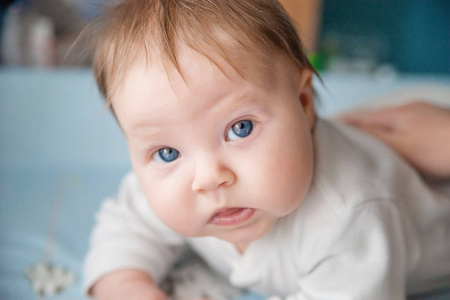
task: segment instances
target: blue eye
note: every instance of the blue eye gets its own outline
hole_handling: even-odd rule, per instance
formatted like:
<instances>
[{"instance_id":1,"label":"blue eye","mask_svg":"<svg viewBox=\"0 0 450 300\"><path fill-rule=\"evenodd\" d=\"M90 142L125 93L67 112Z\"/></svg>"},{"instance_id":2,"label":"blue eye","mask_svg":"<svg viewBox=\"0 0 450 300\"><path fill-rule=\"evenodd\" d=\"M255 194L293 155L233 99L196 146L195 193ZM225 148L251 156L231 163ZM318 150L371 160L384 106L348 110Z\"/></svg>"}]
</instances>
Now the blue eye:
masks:
<instances>
[{"instance_id":1,"label":"blue eye","mask_svg":"<svg viewBox=\"0 0 450 300\"><path fill-rule=\"evenodd\" d=\"M171 162L175 160L179 157L179 151L173 148L167 147L165 148L163 148L159 149L155 154L154 152L153 159L158 163L167 163Z\"/></svg>"},{"instance_id":2,"label":"blue eye","mask_svg":"<svg viewBox=\"0 0 450 300\"><path fill-rule=\"evenodd\" d=\"M244 138L250 135L253 129L253 122L249 120L242 120L233 124L229 130L228 129L227 136L226 135L227 140L235 140Z\"/></svg>"}]
</instances>

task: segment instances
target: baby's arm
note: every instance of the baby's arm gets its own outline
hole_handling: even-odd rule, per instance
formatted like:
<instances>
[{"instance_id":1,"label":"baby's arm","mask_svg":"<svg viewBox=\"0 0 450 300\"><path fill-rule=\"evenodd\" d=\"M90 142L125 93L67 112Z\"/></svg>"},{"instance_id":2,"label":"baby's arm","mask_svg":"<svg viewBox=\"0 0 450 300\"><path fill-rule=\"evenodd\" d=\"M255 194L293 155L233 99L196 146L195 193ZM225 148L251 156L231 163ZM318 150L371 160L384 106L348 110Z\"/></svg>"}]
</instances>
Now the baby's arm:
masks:
<instances>
[{"instance_id":1,"label":"baby's arm","mask_svg":"<svg viewBox=\"0 0 450 300\"><path fill-rule=\"evenodd\" d=\"M435 177L446 178L450 178L450 109L441 107L423 102L414 102L400 106L370 111L356 112L351 112L340 117L341 120L362 130L380 139L391 147L401 155L413 166L421 172Z\"/></svg>"},{"instance_id":2,"label":"baby's arm","mask_svg":"<svg viewBox=\"0 0 450 300\"><path fill-rule=\"evenodd\" d=\"M141 192L135 176L130 174L123 182L117 198L105 201L97 217L97 223L91 237L91 246L85 261L84 274L84 289L98 300L117 299L165 299L165 295L154 284L161 281L173 263L177 259L184 249L185 240L159 222L152 212Z\"/></svg>"},{"instance_id":3,"label":"baby's arm","mask_svg":"<svg viewBox=\"0 0 450 300\"><path fill-rule=\"evenodd\" d=\"M98 300L121 300L125 299L136 300L167 300L166 296L154 283L150 276L144 272L138 270L128 269L115 271L102 277L91 289L91 295Z\"/></svg>"}]
</instances>

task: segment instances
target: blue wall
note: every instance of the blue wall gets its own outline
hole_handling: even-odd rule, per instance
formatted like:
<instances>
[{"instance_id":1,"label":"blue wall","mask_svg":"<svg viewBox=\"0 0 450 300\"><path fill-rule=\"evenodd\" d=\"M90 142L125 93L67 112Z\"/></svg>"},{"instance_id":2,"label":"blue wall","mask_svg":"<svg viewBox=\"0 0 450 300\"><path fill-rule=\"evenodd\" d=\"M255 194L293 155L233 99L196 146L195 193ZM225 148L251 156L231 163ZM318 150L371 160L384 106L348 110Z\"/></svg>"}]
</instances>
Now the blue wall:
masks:
<instances>
[{"instance_id":1,"label":"blue wall","mask_svg":"<svg viewBox=\"0 0 450 300\"><path fill-rule=\"evenodd\" d=\"M382 57L387 62L392 63L400 72L435 73L450 73L450 0L338 0L325 0L322 28L322 38L331 32L349 35L364 35L384 41L389 47Z\"/></svg>"}]
</instances>

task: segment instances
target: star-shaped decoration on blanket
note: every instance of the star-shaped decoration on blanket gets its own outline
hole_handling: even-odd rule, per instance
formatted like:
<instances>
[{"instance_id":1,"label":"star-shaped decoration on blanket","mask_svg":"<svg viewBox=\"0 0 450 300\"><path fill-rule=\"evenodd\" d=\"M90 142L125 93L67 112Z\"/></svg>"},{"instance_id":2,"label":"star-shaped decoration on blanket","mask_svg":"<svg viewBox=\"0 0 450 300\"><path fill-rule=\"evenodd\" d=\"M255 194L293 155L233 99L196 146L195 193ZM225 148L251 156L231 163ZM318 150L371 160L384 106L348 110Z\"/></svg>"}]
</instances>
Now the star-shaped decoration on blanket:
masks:
<instances>
[{"instance_id":1,"label":"star-shaped decoration on blanket","mask_svg":"<svg viewBox=\"0 0 450 300\"><path fill-rule=\"evenodd\" d=\"M33 289L37 294L45 296L49 296L57 294L63 291L74 283L76 278L75 274L61 266L44 263L40 263L26 270L26 274L31 283Z\"/></svg>"}]
</instances>

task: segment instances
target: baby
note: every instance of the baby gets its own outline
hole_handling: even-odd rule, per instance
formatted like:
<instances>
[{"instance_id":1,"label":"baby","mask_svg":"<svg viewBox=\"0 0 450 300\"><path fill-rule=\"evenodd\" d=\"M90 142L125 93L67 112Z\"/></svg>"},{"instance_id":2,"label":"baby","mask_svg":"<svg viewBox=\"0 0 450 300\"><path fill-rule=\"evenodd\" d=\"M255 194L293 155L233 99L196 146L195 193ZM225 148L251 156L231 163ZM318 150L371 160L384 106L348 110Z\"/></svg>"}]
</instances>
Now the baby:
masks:
<instances>
[{"instance_id":1,"label":"baby","mask_svg":"<svg viewBox=\"0 0 450 300\"><path fill-rule=\"evenodd\" d=\"M319 119L314 112L314 93L311 85L314 72L305 55L296 32L282 7L276 0L127 0L113 8L102 20L95 54L94 69L99 87L115 115L127 139L133 170L123 181L117 199L106 201L100 211L85 264L85 289L96 299L167 299L157 285L188 245L216 271L229 279L234 286L285 299L405 299L405 295L448 286L450 281L450 200L445 186L430 186L407 164L386 147L368 136L347 126Z\"/></svg>"}]
</instances>

